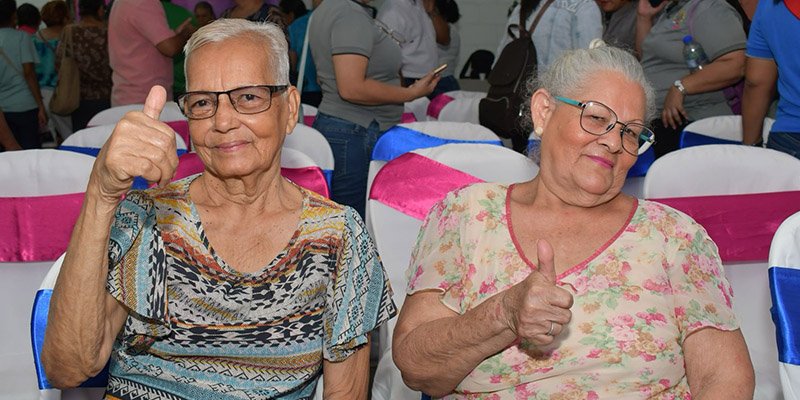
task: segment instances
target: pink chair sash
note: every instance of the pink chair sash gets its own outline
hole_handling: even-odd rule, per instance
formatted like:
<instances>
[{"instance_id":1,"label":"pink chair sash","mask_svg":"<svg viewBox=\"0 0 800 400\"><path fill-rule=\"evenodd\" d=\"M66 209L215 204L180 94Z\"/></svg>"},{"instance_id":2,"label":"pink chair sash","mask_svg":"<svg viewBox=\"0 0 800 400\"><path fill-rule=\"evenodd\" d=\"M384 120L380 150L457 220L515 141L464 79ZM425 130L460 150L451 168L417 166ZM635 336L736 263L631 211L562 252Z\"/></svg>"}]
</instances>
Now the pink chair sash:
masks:
<instances>
[{"instance_id":1,"label":"pink chair sash","mask_svg":"<svg viewBox=\"0 0 800 400\"><path fill-rule=\"evenodd\" d=\"M304 115L303 118L303 124L310 127L312 126L316 118L316 115Z\"/></svg>"},{"instance_id":2,"label":"pink chair sash","mask_svg":"<svg viewBox=\"0 0 800 400\"><path fill-rule=\"evenodd\" d=\"M0 262L32 262L56 260L66 249L75 223L78 217L84 198L84 193L30 197L14 197L0 198L0 234Z\"/></svg>"},{"instance_id":3,"label":"pink chair sash","mask_svg":"<svg viewBox=\"0 0 800 400\"><path fill-rule=\"evenodd\" d=\"M473 183L482 182L480 179L451 167L415 153L405 153L383 166L374 178L369 197L417 219L422 220L434 204L445 197L448 192Z\"/></svg>"},{"instance_id":4,"label":"pink chair sash","mask_svg":"<svg viewBox=\"0 0 800 400\"><path fill-rule=\"evenodd\" d=\"M454 100L454 98L450 96L443 93L433 98L429 104L427 110L427 115L428 115L436 119L438 119L440 113L443 108L450 102Z\"/></svg>"},{"instance_id":5,"label":"pink chair sash","mask_svg":"<svg viewBox=\"0 0 800 400\"><path fill-rule=\"evenodd\" d=\"M326 179L321 168L316 166L307 166L309 167L291 168L281 168L281 175L300 186L313 191L329 199L330 195ZM197 153L187 153L179 157L179 164L176 170L175 180L196 174L204 171L204 166Z\"/></svg>"},{"instance_id":6,"label":"pink chair sash","mask_svg":"<svg viewBox=\"0 0 800 400\"><path fill-rule=\"evenodd\" d=\"M406 123L415 122L417 121L416 117L413 113L409 112L404 112L401 117L401 123Z\"/></svg>"},{"instance_id":7,"label":"pink chair sash","mask_svg":"<svg viewBox=\"0 0 800 400\"><path fill-rule=\"evenodd\" d=\"M768 260L769 248L774 234L781 222L800 209L800 191L784 192L673 198L651 199L682 211L692 217L706 229L719 248L720 256L724 262L741 261L764 261Z\"/></svg>"},{"instance_id":8,"label":"pink chair sash","mask_svg":"<svg viewBox=\"0 0 800 400\"><path fill-rule=\"evenodd\" d=\"M184 120L177 121L169 121L165 123L173 129L184 141L187 147L187 149L191 149L191 145L189 132L188 121Z\"/></svg>"}]
</instances>

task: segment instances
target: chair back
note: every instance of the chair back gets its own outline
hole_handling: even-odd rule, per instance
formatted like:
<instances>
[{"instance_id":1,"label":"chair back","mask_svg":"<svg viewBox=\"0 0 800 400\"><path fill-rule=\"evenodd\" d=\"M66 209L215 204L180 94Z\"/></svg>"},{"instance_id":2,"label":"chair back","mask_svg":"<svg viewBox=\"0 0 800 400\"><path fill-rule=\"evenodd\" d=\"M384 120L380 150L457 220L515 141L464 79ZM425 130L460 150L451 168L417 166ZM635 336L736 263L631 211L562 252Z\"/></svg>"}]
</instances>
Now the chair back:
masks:
<instances>
[{"instance_id":1,"label":"chair back","mask_svg":"<svg viewBox=\"0 0 800 400\"><path fill-rule=\"evenodd\" d=\"M300 186L318 193L329 198L330 194L327 181L321 168L309 156L298 150L290 148L284 147L281 152L281 175Z\"/></svg>"},{"instance_id":2,"label":"chair back","mask_svg":"<svg viewBox=\"0 0 800 400\"><path fill-rule=\"evenodd\" d=\"M740 115L727 115L723 116L716 116L704 118L693 122L687 125L681 134L679 147L683 148L701 145L712 144L740 144L743 139L742 119ZM762 132L762 137L766 142L774 119L767 117L764 121Z\"/></svg>"},{"instance_id":3,"label":"chair back","mask_svg":"<svg viewBox=\"0 0 800 400\"><path fill-rule=\"evenodd\" d=\"M797 299L800 294L800 233L800 211L789 217L780 225L775 234L770 247L769 262L770 268L769 273L772 304L772 318L775 324L778 350L779 374L785 400L795 400L800 399L800 343L796 340L800 335L800 309L797 305Z\"/></svg>"},{"instance_id":4,"label":"chair back","mask_svg":"<svg viewBox=\"0 0 800 400\"><path fill-rule=\"evenodd\" d=\"M120 120L127 112L134 111L141 111L145 104L129 104L125 105L112 107L95 114L89 121L87 125L88 127L100 125L114 124ZM159 120L164 121L173 121L186 120L187 118L183 115L178 106L174 101L167 101L160 115Z\"/></svg>"},{"instance_id":5,"label":"chair back","mask_svg":"<svg viewBox=\"0 0 800 400\"><path fill-rule=\"evenodd\" d=\"M431 100L424 96L411 101L404 104L404 113L413 113L417 121L423 121L427 120L427 109Z\"/></svg>"},{"instance_id":6,"label":"chair back","mask_svg":"<svg viewBox=\"0 0 800 400\"><path fill-rule=\"evenodd\" d=\"M89 379L75 389L61 390L53 388L46 376L41 360L41 356L48 319L51 295L66 254L62 254L52 265L43 279L39 288L36 292L32 309L30 323L30 337L35 371L40 394L39 398L51 400L62 398L76 399L81 398L101 398L107 385L108 373L108 366L96 376Z\"/></svg>"},{"instance_id":7,"label":"chair back","mask_svg":"<svg viewBox=\"0 0 800 400\"><path fill-rule=\"evenodd\" d=\"M30 342L30 313L36 291L53 262L65 249L82 204L85 190L94 161L94 157L82 154L51 149L0 152L0 315L4 316L0 328L0 385L3 399L38 398L38 388Z\"/></svg>"},{"instance_id":8,"label":"chair back","mask_svg":"<svg viewBox=\"0 0 800 400\"><path fill-rule=\"evenodd\" d=\"M60 148L64 150L74 151L95 156L99 153L99 151L111 135L116 127L115 123L100 125L88 127L77 131L65 139ZM176 148L179 150L187 151L187 144L181 135L175 134Z\"/></svg>"},{"instance_id":9,"label":"chair back","mask_svg":"<svg viewBox=\"0 0 800 400\"><path fill-rule=\"evenodd\" d=\"M303 118L302 124L306 126L311 127L315 120L318 113L318 109L314 106L309 104L301 103Z\"/></svg>"},{"instance_id":10,"label":"chair back","mask_svg":"<svg viewBox=\"0 0 800 400\"><path fill-rule=\"evenodd\" d=\"M478 117L478 104L482 98L486 97L486 93L474 91L457 90L440 94L433 98L427 108L427 120L432 121L439 120L443 121L468 122L479 124Z\"/></svg>"},{"instance_id":11,"label":"chair back","mask_svg":"<svg viewBox=\"0 0 800 400\"><path fill-rule=\"evenodd\" d=\"M488 76L494 63L495 57L493 53L488 50L481 49L473 52L469 57L463 67L459 75L459 79L488 79Z\"/></svg>"},{"instance_id":12,"label":"chair back","mask_svg":"<svg viewBox=\"0 0 800 400\"><path fill-rule=\"evenodd\" d=\"M773 202L780 192L800 191L800 160L774 150L738 145L722 145L718 144L685 148L665 155L653 163L645 178L643 191L646 198L664 199L666 203L678 201L689 207L682 209L703 225L717 244L722 257L726 276L734 290L734 310L740 322L742 332L746 340L756 374L756 387L755 398L774 399L782 397L778 374L776 340L769 314L770 302L766 252L755 254L750 250L769 247L759 242L771 239L776 224L761 223L759 219L771 215L791 214L791 204ZM743 209L736 209L737 204L746 202L751 205ZM745 252L748 257L735 257L737 253ZM763 197L774 200L759 200ZM738 248L731 243L740 243Z\"/></svg>"},{"instance_id":13,"label":"chair back","mask_svg":"<svg viewBox=\"0 0 800 400\"><path fill-rule=\"evenodd\" d=\"M290 135L287 136L283 144L284 148L289 148L297 150L309 156L322 170L328 184L330 190L332 175L334 168L334 158L332 150L326 138L317 130L309 126L298 124Z\"/></svg>"},{"instance_id":14,"label":"chair back","mask_svg":"<svg viewBox=\"0 0 800 400\"><path fill-rule=\"evenodd\" d=\"M525 181L533 178L538 172L538 167L529 158L499 145L467 143L454 143L428 148L420 148L390 161L372 182L367 208L372 219L372 235L394 292L393 299L400 308L405 298L406 279L405 274L424 214L430 206L445 196L449 188L456 189L463 182L483 181L509 183ZM396 322L395 318L380 329L379 352L381 359L379 363L372 394L374 399L419 399L421 394L405 387L398 369L394 366L390 353L392 332ZM405 208L397 204L405 201L419 206ZM424 171L424 176L418 172Z\"/></svg>"}]
</instances>

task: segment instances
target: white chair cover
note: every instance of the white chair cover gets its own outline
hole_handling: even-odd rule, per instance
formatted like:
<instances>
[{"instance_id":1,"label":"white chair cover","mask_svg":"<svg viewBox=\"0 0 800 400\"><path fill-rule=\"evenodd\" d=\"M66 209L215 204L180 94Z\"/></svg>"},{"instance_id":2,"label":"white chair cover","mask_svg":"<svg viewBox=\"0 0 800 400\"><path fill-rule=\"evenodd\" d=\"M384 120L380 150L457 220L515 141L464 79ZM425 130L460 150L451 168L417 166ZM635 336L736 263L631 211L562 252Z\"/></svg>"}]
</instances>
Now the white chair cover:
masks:
<instances>
[{"instance_id":1,"label":"white chair cover","mask_svg":"<svg viewBox=\"0 0 800 400\"><path fill-rule=\"evenodd\" d=\"M323 135L317 130L309 126L298 124L290 135L287 136L283 144L284 148L289 148L297 150L309 156L318 166L324 170L331 171L334 169L334 159L331 147Z\"/></svg>"},{"instance_id":2,"label":"white chair cover","mask_svg":"<svg viewBox=\"0 0 800 400\"><path fill-rule=\"evenodd\" d=\"M109 108L98 113L91 118L87 125L88 127L108 124L114 124L120 120L128 111L142 111L144 104L128 104ZM160 115L159 120L164 121L172 121L187 120L187 118L183 115L178 106L174 101L167 101Z\"/></svg>"},{"instance_id":3,"label":"white chair cover","mask_svg":"<svg viewBox=\"0 0 800 400\"><path fill-rule=\"evenodd\" d=\"M417 121L423 121L427 120L427 109L430 102L428 98L424 96L411 101L404 104L404 112L408 112L413 113Z\"/></svg>"},{"instance_id":4,"label":"white chair cover","mask_svg":"<svg viewBox=\"0 0 800 400\"><path fill-rule=\"evenodd\" d=\"M774 150L738 145L707 145L686 148L668 154L655 161L646 175L643 189L645 198L658 198L740 194L800 190L800 161L791 156ZM766 262L725 263L725 273L734 290L734 310L741 323L741 330L746 340L756 375L755 399L781 399L781 389L778 375L775 333L769 312L771 304Z\"/></svg>"},{"instance_id":5,"label":"white chair cover","mask_svg":"<svg viewBox=\"0 0 800 400\"><path fill-rule=\"evenodd\" d=\"M717 116L704 118L693 122L689 124L684 128L684 132L689 132L714 138L737 142L741 142L743 138L742 119L740 115L727 115L723 116ZM764 122L762 132L762 136L765 142L768 138L769 132L775 120L766 116Z\"/></svg>"},{"instance_id":6,"label":"white chair cover","mask_svg":"<svg viewBox=\"0 0 800 400\"><path fill-rule=\"evenodd\" d=\"M33 399L38 397L38 389L31 348L29 322L35 293L51 265L53 260L37 262L0 262L0 314L4 317L0 328L0 399ZM73 152L48 149L0 153L0 197L25 197L55 195L84 192L94 161L94 157Z\"/></svg>"},{"instance_id":7,"label":"white chair cover","mask_svg":"<svg viewBox=\"0 0 800 400\"><path fill-rule=\"evenodd\" d=\"M45 317L46 321L46 314L40 315L39 314L49 309L49 299L59 274L65 256L63 253L50 267L39 288L37 295L41 308L38 309L34 308L32 318L33 319ZM39 397L40 400L55 400L59 399L80 400L86 400L102 398L106 387L85 387L65 390L53 389L54 388L40 390ZM35 332L31 331L32 335L40 335L44 332Z\"/></svg>"},{"instance_id":8,"label":"white chair cover","mask_svg":"<svg viewBox=\"0 0 800 400\"><path fill-rule=\"evenodd\" d=\"M474 176L485 181L509 183L531 180L538 172L538 166L528 158L505 147L485 144L463 144L459 143L415 150L413 152ZM372 214L373 236L380 256L394 292L393 299L398 307L402 306L405 296L406 279L405 272L409 264L411 252L416 240L422 222L376 200L368 200L367 208ZM386 399L399 400L411 399L418 400L421 394L408 388L403 383L399 371L394 364L391 357L391 335L397 319L391 319L380 331L380 359L373 384L372 398L376 400Z\"/></svg>"},{"instance_id":9,"label":"white chair cover","mask_svg":"<svg viewBox=\"0 0 800 400\"><path fill-rule=\"evenodd\" d=\"M433 137L444 139L462 141L500 141L500 138L491 130L481 125L468 122L423 121L403 123L397 125L397 126L420 132ZM367 188L371 187L373 179L377 173L387 162L383 160L371 160L368 169L368 177ZM369 207L366 208L365 215L365 222L371 233L371 219Z\"/></svg>"},{"instance_id":10,"label":"white chair cover","mask_svg":"<svg viewBox=\"0 0 800 400\"><path fill-rule=\"evenodd\" d=\"M92 126L75 132L62 142L62 146L69 146L89 148L101 148L109 138L117 124L115 123L110 123L108 124ZM176 134L176 145L178 150L187 150L187 145L180 135Z\"/></svg>"},{"instance_id":11,"label":"white chair cover","mask_svg":"<svg viewBox=\"0 0 800 400\"><path fill-rule=\"evenodd\" d=\"M777 280L779 276L798 276L800 272L800 211L785 220L780 226L776 232L770 247L769 263L771 267L771 273L778 269L782 270L782 274L772 277ZM800 399L800 365L779 361L778 367L785 400L795 400ZM773 290L772 297L787 307L798 307L789 297L782 297L785 293L779 293ZM787 327L787 321L782 319L781 313L775 314L773 311L773 319L779 330ZM770 284L774 289L775 281ZM772 306L777 307L778 303Z\"/></svg>"},{"instance_id":12,"label":"white chair cover","mask_svg":"<svg viewBox=\"0 0 800 400\"><path fill-rule=\"evenodd\" d=\"M303 116L316 116L318 112L318 108L314 106L309 104L301 103L302 104L302 108Z\"/></svg>"}]
</instances>

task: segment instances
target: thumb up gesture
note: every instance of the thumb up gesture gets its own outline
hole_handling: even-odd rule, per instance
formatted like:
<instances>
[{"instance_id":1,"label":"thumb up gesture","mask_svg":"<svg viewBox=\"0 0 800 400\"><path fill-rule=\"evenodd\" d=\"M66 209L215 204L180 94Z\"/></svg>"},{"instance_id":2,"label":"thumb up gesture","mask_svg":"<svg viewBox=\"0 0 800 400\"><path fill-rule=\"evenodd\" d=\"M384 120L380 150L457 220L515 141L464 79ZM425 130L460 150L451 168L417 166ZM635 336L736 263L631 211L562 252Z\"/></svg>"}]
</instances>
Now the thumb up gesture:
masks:
<instances>
[{"instance_id":1,"label":"thumb up gesture","mask_svg":"<svg viewBox=\"0 0 800 400\"><path fill-rule=\"evenodd\" d=\"M166 103L166 92L163 87L154 86L149 93L141 112L136 111L128 112L119 122L97 156L90 179L89 186L97 190L103 200L116 204L124 193L129 190L135 177L141 176L150 182L155 182L161 185L168 184L174 174L178 164L175 135L174 131L167 125L159 120L159 116Z\"/></svg>"},{"instance_id":2,"label":"thumb up gesture","mask_svg":"<svg viewBox=\"0 0 800 400\"><path fill-rule=\"evenodd\" d=\"M554 253L551 245L545 240L537 241L538 267L524 280L503 292L504 297L502 303L507 326L520 338L539 346L550 344L562 331L571 318L570 308L573 303L572 293L556 285L556 276L554 260Z\"/></svg>"}]
</instances>

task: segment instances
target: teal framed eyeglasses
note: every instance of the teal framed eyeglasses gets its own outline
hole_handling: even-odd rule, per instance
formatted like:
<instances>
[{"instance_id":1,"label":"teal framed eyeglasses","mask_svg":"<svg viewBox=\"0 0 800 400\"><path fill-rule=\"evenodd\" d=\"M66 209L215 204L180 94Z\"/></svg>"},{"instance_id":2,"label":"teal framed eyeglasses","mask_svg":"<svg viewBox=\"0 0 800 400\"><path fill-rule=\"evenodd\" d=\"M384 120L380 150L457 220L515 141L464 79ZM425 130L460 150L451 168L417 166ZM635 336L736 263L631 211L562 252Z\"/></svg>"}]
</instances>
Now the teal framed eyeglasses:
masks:
<instances>
[{"instance_id":1,"label":"teal framed eyeglasses","mask_svg":"<svg viewBox=\"0 0 800 400\"><path fill-rule=\"evenodd\" d=\"M555 100L577 107L581 109L580 120L580 125L583 130L590 134L597 136L602 136L613 130L616 125L620 124L620 136L623 150L632 155L637 156L643 154L655 141L655 133L643 124L636 122L632 122L624 123L619 120L617 114L609 107L599 102L593 101L589 101L583 102L560 96L554 96Z\"/></svg>"}]
</instances>

